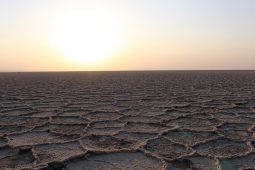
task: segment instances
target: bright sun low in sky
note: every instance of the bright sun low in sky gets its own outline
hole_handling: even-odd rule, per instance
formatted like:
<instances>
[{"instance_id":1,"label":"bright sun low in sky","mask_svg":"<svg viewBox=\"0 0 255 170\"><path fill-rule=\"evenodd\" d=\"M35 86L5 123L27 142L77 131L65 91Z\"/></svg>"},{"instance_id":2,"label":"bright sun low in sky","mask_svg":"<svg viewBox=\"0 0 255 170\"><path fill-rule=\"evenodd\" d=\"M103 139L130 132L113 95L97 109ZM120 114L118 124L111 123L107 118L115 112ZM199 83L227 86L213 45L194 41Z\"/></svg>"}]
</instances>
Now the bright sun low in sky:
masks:
<instances>
[{"instance_id":1,"label":"bright sun low in sky","mask_svg":"<svg viewBox=\"0 0 255 170\"><path fill-rule=\"evenodd\" d=\"M79 71L102 70L163 70L244 69L255 69L255 33L255 1L251 0L147 0L28 0L12 0L10 1L0 1L0 71Z\"/></svg>"},{"instance_id":2,"label":"bright sun low in sky","mask_svg":"<svg viewBox=\"0 0 255 170\"><path fill-rule=\"evenodd\" d=\"M100 13L100 11L92 10L75 10L73 11L69 11L58 16L53 19L50 24L48 30L48 38L49 42L56 51L60 54L68 61L72 63L82 65L83 63L92 64L101 62L108 57L115 51L119 49L121 41L121 36L119 32L117 23L114 23L111 18Z\"/></svg>"}]
</instances>

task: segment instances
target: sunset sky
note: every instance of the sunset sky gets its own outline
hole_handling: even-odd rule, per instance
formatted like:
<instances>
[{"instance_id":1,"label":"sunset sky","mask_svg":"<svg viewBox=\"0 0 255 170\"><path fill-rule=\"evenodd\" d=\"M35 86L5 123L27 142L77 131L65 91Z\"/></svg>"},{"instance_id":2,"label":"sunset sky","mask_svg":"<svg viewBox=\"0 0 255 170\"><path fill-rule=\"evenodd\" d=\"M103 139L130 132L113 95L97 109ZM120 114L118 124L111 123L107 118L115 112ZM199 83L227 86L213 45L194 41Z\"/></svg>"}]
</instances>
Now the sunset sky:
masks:
<instances>
[{"instance_id":1,"label":"sunset sky","mask_svg":"<svg viewBox=\"0 0 255 170\"><path fill-rule=\"evenodd\" d=\"M255 69L255 0L249 0L68 0L0 0L0 71L79 71L102 70L168 70L233 69Z\"/></svg>"}]
</instances>

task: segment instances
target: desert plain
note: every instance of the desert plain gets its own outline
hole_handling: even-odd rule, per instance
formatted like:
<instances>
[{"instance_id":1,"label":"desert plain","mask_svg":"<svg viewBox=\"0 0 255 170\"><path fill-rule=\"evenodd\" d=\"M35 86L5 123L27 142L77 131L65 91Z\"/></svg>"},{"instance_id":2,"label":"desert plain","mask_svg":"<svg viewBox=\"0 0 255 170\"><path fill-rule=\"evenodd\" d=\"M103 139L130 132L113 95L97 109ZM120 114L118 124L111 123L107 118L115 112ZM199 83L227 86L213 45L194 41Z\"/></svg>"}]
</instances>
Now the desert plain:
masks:
<instances>
[{"instance_id":1,"label":"desert plain","mask_svg":"<svg viewBox=\"0 0 255 170\"><path fill-rule=\"evenodd\" d=\"M114 170L173 170L200 169L210 170L255 169L255 71L150 71L142 72L131 71L129 72L86 72L18 73L0 73L0 169L32 169L51 170L55 169L78 170L91 170L95 169Z\"/></svg>"}]
</instances>

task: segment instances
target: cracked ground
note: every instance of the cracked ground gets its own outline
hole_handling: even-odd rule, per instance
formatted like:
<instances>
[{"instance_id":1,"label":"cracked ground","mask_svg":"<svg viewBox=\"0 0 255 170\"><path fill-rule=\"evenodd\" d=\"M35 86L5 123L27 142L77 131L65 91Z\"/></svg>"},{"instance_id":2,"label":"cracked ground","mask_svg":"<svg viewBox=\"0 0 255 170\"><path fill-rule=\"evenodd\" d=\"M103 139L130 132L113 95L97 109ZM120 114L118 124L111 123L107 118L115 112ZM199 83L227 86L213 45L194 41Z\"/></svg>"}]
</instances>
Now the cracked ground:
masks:
<instances>
[{"instance_id":1,"label":"cracked ground","mask_svg":"<svg viewBox=\"0 0 255 170\"><path fill-rule=\"evenodd\" d=\"M202 169L208 170L255 169L255 71L161 71L156 72L102 72L24 73L0 73L0 169L41 169L49 170L53 169L82 170L91 169L138 170L159 170L167 169L171 170Z\"/></svg>"}]
</instances>

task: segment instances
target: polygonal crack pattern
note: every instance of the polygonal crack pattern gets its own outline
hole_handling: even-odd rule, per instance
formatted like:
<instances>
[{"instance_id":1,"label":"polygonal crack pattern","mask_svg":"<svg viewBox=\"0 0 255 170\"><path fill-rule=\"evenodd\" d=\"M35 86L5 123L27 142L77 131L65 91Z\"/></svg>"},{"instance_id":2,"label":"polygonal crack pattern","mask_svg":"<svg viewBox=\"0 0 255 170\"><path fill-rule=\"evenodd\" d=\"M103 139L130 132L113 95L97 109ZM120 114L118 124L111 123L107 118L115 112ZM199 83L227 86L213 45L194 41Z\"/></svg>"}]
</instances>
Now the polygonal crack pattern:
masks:
<instances>
[{"instance_id":1,"label":"polygonal crack pattern","mask_svg":"<svg viewBox=\"0 0 255 170\"><path fill-rule=\"evenodd\" d=\"M84 153L84 149L80 146L79 142L66 142L68 143L63 143L45 144L37 145L34 147L34 151L38 157L40 165L41 164L46 164L55 161L64 161L70 158L74 157L78 155L82 155Z\"/></svg>"},{"instance_id":2,"label":"polygonal crack pattern","mask_svg":"<svg viewBox=\"0 0 255 170\"><path fill-rule=\"evenodd\" d=\"M193 152L192 149L184 146L183 145L174 143L169 140L162 137L161 138L153 139L148 141L148 142L144 147L145 150L149 152L158 156L161 156L168 160L173 160L184 156L189 155Z\"/></svg>"},{"instance_id":3,"label":"polygonal crack pattern","mask_svg":"<svg viewBox=\"0 0 255 170\"><path fill-rule=\"evenodd\" d=\"M193 156L191 157L187 157L180 159L172 161L169 161L167 165L167 170L184 170L188 169L203 170L217 170L217 163L214 159L205 157L197 156Z\"/></svg>"},{"instance_id":4,"label":"polygonal crack pattern","mask_svg":"<svg viewBox=\"0 0 255 170\"><path fill-rule=\"evenodd\" d=\"M239 142L228 139L221 138L223 139L218 139L210 141L206 143L200 144L195 147L196 151L201 155L211 156L212 157L227 158L236 156L240 156L248 154L250 151L251 153L252 148L244 142Z\"/></svg>"},{"instance_id":5,"label":"polygonal crack pattern","mask_svg":"<svg viewBox=\"0 0 255 170\"><path fill-rule=\"evenodd\" d=\"M88 169L120 169L131 170L136 169L140 170L147 169L156 170L167 169L176 170L199 169L213 170L220 169L255 169L255 71L221 71L177 72L114 72L60 73L0 73L0 169L75 169L79 170Z\"/></svg>"},{"instance_id":6,"label":"polygonal crack pattern","mask_svg":"<svg viewBox=\"0 0 255 170\"><path fill-rule=\"evenodd\" d=\"M82 139L82 143L83 143L85 148L87 148L91 150L102 151L112 151L116 150L117 151L121 149L126 149L132 147L132 143L128 141L122 140L124 139L120 139L110 136L105 136L99 135L101 136L94 135L90 135L92 136L88 136Z\"/></svg>"},{"instance_id":7,"label":"polygonal crack pattern","mask_svg":"<svg viewBox=\"0 0 255 170\"><path fill-rule=\"evenodd\" d=\"M189 146L193 146L199 143L204 142L220 137L220 135L214 132L205 132L185 130L173 130L168 132L164 134L163 135L163 136L170 140L171 140L177 143L181 143L181 144Z\"/></svg>"},{"instance_id":8,"label":"polygonal crack pattern","mask_svg":"<svg viewBox=\"0 0 255 170\"><path fill-rule=\"evenodd\" d=\"M133 169L142 170L159 170L163 169L164 165L163 163L155 158L149 156L145 156L143 153L139 152L119 152L115 153L106 153L100 154L90 155L85 159L79 159L68 162L66 169L69 170L80 169L84 170L101 169L105 169L124 170L122 169L129 170L135 170Z\"/></svg>"}]
</instances>

